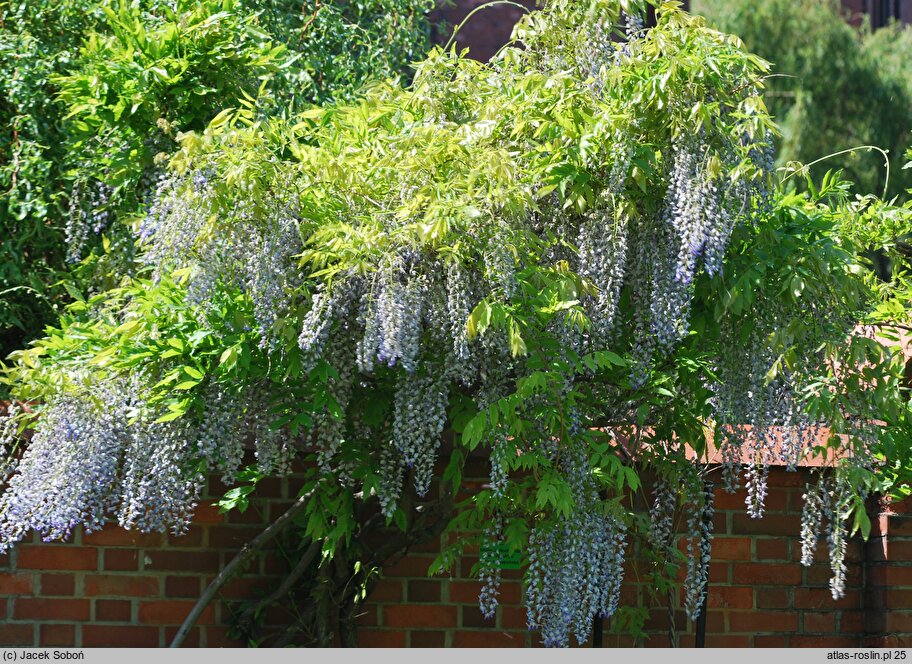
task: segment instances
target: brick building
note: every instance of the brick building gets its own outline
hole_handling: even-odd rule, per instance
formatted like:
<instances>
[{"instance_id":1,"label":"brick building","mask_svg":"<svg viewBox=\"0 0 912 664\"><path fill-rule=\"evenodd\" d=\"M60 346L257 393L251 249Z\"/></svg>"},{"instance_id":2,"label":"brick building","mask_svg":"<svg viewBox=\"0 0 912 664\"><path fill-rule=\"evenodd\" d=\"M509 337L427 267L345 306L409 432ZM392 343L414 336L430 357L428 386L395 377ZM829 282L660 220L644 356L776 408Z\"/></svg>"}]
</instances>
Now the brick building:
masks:
<instances>
[{"instance_id":1,"label":"brick building","mask_svg":"<svg viewBox=\"0 0 912 664\"><path fill-rule=\"evenodd\" d=\"M519 8L509 5L496 5L481 10L469 19L456 36L456 43L459 48L469 48L469 56L481 61L486 61L504 44L508 41L513 27L523 13ZM853 23L860 24L866 14L873 28L883 27L893 21L912 23L912 0L840 0ZM488 0L456 0L452 4L441 7L434 12L433 18L435 43L447 43L455 26L459 25L470 13ZM517 0L521 4L530 8L535 6L535 0ZM682 0L683 7L689 10L690 0Z\"/></svg>"},{"instance_id":2,"label":"brick building","mask_svg":"<svg viewBox=\"0 0 912 664\"><path fill-rule=\"evenodd\" d=\"M842 4L851 15L854 23L860 22L862 16L867 15L873 28L878 28L887 25L892 21L897 21L908 24L912 22L912 0L842 0Z\"/></svg>"}]
</instances>

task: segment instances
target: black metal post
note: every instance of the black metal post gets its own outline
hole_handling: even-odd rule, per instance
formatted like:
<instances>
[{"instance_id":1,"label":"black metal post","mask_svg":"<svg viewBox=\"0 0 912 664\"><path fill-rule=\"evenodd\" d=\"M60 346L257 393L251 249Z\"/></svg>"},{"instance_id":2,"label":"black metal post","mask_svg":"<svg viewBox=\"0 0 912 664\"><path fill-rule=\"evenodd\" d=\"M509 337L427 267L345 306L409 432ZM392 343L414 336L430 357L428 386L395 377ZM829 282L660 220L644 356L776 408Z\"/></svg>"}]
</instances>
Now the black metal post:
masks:
<instances>
[{"instance_id":1,"label":"black metal post","mask_svg":"<svg viewBox=\"0 0 912 664\"><path fill-rule=\"evenodd\" d=\"M708 582L707 584L695 627L696 631L695 638L695 648L704 648L705 646L706 625L707 615L707 602L709 589Z\"/></svg>"},{"instance_id":2,"label":"black metal post","mask_svg":"<svg viewBox=\"0 0 912 664\"><path fill-rule=\"evenodd\" d=\"M603 617L597 613L593 619L592 631L593 630L592 648L603 648Z\"/></svg>"}]
</instances>

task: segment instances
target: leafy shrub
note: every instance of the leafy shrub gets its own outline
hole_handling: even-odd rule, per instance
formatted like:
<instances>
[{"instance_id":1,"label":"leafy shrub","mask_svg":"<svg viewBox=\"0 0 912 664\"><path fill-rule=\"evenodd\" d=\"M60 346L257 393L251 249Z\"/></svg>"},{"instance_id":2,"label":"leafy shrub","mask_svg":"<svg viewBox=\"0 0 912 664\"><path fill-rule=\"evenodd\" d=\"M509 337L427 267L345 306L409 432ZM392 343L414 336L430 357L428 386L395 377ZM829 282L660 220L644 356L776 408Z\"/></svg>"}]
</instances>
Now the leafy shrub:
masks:
<instances>
[{"instance_id":1,"label":"leafy shrub","mask_svg":"<svg viewBox=\"0 0 912 664\"><path fill-rule=\"evenodd\" d=\"M129 226L154 192L157 175L156 154L173 150L175 132L200 130L221 108L256 103L262 113L287 114L316 101L348 97L369 78L408 74L406 67L426 46L426 14L431 0L381 0L358 3L317 3L312 14L302 15L301 3L278 0L223 0L187 1L67 0L63 2L0 2L0 126L5 127L0 139L0 248L4 259L0 271L0 356L19 346L52 319L56 305L70 299L70 291L90 291L113 286L131 267L133 248ZM92 253L93 258L70 278L64 259L75 262ZM51 286L67 279L67 289Z\"/></svg>"}]
</instances>

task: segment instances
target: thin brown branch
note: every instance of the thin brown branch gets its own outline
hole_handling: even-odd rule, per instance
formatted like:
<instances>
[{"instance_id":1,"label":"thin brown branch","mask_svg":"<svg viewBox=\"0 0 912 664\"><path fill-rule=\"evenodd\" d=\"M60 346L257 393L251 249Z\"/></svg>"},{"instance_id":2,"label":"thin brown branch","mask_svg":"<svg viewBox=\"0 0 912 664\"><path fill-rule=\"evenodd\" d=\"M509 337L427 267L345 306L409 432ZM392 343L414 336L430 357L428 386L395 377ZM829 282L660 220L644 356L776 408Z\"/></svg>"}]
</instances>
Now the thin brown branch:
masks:
<instances>
[{"instance_id":1,"label":"thin brown branch","mask_svg":"<svg viewBox=\"0 0 912 664\"><path fill-rule=\"evenodd\" d=\"M309 568L320 551L319 542L313 542L304 553L296 565L283 580L281 584L269 595L245 610L239 618L239 623L244 626L253 622L257 613L269 605L278 601L291 591L293 587Z\"/></svg>"},{"instance_id":2,"label":"thin brown branch","mask_svg":"<svg viewBox=\"0 0 912 664\"><path fill-rule=\"evenodd\" d=\"M912 326L893 322L883 322L879 323L871 323L870 326L875 327L887 327L892 328L899 329L912 332Z\"/></svg>"},{"instance_id":3,"label":"thin brown branch","mask_svg":"<svg viewBox=\"0 0 912 664\"><path fill-rule=\"evenodd\" d=\"M240 552L230 561L208 586L185 619L176 634L169 647L174 648L180 647L199 617L218 592L232 577L241 568L267 543L279 534L286 527L291 524L295 516L304 509L317 489L314 489L296 500L290 507L271 524L251 541L244 545Z\"/></svg>"},{"instance_id":4,"label":"thin brown branch","mask_svg":"<svg viewBox=\"0 0 912 664\"><path fill-rule=\"evenodd\" d=\"M307 30L314 21L320 8L320 0L315 0L314 9L312 14L302 27L299 32L299 43L302 41L304 32ZM302 6L302 14L304 13L304 9Z\"/></svg>"}]
</instances>

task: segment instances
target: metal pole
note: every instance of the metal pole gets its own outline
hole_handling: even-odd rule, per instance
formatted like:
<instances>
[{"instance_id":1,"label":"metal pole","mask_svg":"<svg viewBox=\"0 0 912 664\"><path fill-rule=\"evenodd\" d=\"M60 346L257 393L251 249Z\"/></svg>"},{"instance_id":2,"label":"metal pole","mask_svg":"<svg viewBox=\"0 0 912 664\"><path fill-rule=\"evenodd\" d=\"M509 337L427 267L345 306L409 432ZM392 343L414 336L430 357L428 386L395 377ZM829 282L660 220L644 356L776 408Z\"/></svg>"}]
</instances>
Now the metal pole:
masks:
<instances>
[{"instance_id":1,"label":"metal pole","mask_svg":"<svg viewBox=\"0 0 912 664\"><path fill-rule=\"evenodd\" d=\"M708 578L707 577L699 613L695 627L696 632L695 637L695 648L704 648L705 644L707 613L707 606L710 587ZM703 516L704 524L711 529L712 525L712 505L714 493L714 486L712 482L708 480L704 482L704 497L706 508L704 508Z\"/></svg>"},{"instance_id":2,"label":"metal pole","mask_svg":"<svg viewBox=\"0 0 912 664\"><path fill-rule=\"evenodd\" d=\"M706 625L707 611L707 603L709 587L707 582L707 585L696 624L695 645L696 648L704 648L705 646Z\"/></svg>"}]
</instances>

